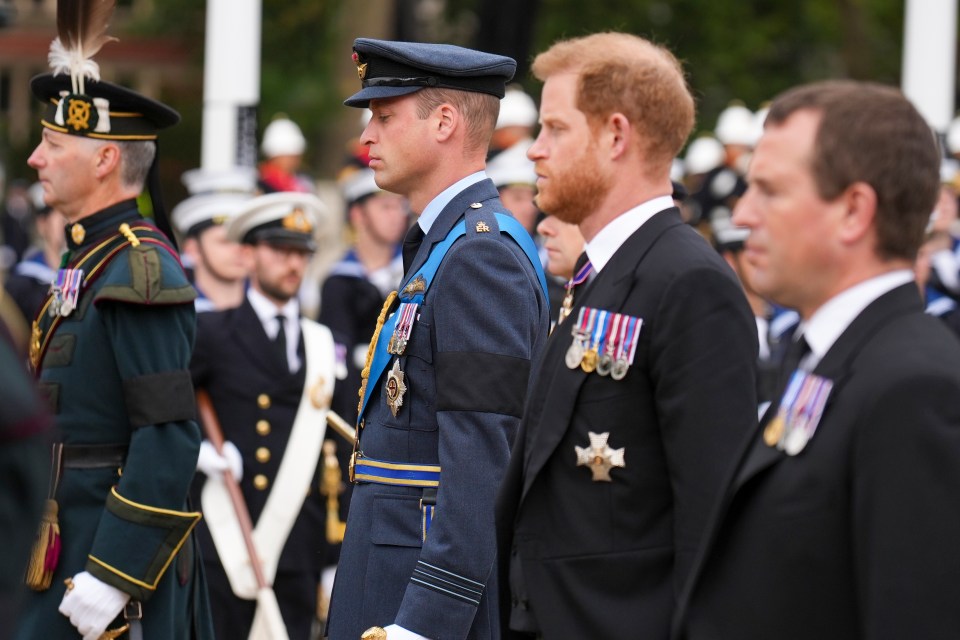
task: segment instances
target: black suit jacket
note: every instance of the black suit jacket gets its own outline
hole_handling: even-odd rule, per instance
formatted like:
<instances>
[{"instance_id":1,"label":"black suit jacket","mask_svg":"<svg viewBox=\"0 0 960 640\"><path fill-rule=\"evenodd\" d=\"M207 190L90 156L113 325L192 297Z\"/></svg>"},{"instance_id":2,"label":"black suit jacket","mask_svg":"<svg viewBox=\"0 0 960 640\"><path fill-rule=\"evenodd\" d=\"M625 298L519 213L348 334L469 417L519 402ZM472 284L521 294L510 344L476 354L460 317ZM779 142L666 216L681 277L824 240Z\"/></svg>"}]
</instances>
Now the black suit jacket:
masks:
<instances>
[{"instance_id":1,"label":"black suit jacket","mask_svg":"<svg viewBox=\"0 0 960 640\"><path fill-rule=\"evenodd\" d=\"M960 638L960 507L960 343L935 319L924 314L915 284L899 287L875 300L853 321L813 371L835 382L815 435L794 458L763 444L761 434L770 412L745 446L742 459L729 478L725 494L712 517L708 535L678 609L673 635L692 639L761 639Z\"/></svg>"},{"instance_id":2,"label":"black suit jacket","mask_svg":"<svg viewBox=\"0 0 960 640\"><path fill-rule=\"evenodd\" d=\"M732 464L736 448L756 420L755 375L757 336L754 319L735 275L699 235L681 222L673 207L654 216L627 240L584 292L576 293L572 316L554 330L537 371L498 504L502 624L505 634L512 601L506 577L512 553L519 553L527 593L516 593L533 612L544 638L667 637L675 597L692 559L724 471ZM582 305L641 317L643 321L634 363L622 381L565 367L564 355L572 340L571 327ZM625 467L611 470L612 482L594 482L589 468L576 466L575 446L588 446L588 432L609 433L609 447L625 449Z\"/></svg>"}]
</instances>

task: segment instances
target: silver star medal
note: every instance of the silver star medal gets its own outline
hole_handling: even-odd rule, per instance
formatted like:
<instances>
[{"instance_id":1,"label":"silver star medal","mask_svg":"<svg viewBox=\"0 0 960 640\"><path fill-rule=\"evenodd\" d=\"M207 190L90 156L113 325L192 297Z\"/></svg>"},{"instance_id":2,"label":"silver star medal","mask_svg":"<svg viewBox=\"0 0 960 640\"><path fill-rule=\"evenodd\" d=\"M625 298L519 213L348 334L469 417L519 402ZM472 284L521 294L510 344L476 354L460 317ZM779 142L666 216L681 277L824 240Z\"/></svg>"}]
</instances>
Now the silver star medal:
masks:
<instances>
[{"instance_id":1,"label":"silver star medal","mask_svg":"<svg viewBox=\"0 0 960 640\"><path fill-rule=\"evenodd\" d=\"M590 447L575 446L577 457L577 466L589 466L593 475L592 480L596 482L602 481L611 482L610 470L614 467L625 468L624 448L614 449L608 446L609 432L599 434L588 432Z\"/></svg>"},{"instance_id":2,"label":"silver star medal","mask_svg":"<svg viewBox=\"0 0 960 640\"><path fill-rule=\"evenodd\" d=\"M403 403L403 397L407 388L404 379L404 373L400 368L399 359L396 359L391 370L388 372L385 387L386 402L391 411L393 416L396 417Z\"/></svg>"}]
</instances>

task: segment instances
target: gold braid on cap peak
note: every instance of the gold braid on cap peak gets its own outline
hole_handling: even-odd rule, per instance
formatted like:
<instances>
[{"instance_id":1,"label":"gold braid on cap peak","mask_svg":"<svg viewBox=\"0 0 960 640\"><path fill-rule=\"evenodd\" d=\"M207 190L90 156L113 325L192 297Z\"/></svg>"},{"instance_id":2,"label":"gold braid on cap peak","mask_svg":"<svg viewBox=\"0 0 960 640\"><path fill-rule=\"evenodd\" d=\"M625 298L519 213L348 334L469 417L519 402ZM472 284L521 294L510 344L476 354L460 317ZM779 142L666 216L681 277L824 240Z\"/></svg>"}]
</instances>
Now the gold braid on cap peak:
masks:
<instances>
[{"instance_id":1,"label":"gold braid on cap peak","mask_svg":"<svg viewBox=\"0 0 960 640\"><path fill-rule=\"evenodd\" d=\"M57 25L58 37L51 43L48 61L54 75L70 73L73 93L85 94L85 78L100 81L99 65L92 59L106 43L117 39L106 34L109 21L114 11L116 0L57 0Z\"/></svg>"}]
</instances>

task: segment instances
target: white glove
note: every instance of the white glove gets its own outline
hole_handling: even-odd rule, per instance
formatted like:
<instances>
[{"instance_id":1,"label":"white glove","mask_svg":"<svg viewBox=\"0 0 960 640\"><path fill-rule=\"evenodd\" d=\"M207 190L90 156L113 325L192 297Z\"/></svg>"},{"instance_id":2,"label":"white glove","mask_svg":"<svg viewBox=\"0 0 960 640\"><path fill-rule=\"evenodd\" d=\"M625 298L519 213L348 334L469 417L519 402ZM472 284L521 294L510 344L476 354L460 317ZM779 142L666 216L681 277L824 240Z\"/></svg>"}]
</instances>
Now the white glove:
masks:
<instances>
[{"instance_id":1,"label":"white glove","mask_svg":"<svg viewBox=\"0 0 960 640\"><path fill-rule=\"evenodd\" d=\"M207 476L220 477L225 470L229 469L233 475L235 480L239 482L242 478L243 470L242 455L232 442L226 441L223 446L223 455L218 454L214 446L207 440L203 440L201 444L196 468Z\"/></svg>"},{"instance_id":2,"label":"white glove","mask_svg":"<svg viewBox=\"0 0 960 640\"><path fill-rule=\"evenodd\" d=\"M388 640L430 640L430 639L415 633L400 626L395 624L392 624L384 628L387 633Z\"/></svg>"},{"instance_id":3,"label":"white glove","mask_svg":"<svg viewBox=\"0 0 960 640\"><path fill-rule=\"evenodd\" d=\"M83 640L97 640L105 631L107 627L120 613L131 598L129 594L103 582L84 570L72 578L73 587L67 589L59 607L59 612L67 617L83 637Z\"/></svg>"}]
</instances>

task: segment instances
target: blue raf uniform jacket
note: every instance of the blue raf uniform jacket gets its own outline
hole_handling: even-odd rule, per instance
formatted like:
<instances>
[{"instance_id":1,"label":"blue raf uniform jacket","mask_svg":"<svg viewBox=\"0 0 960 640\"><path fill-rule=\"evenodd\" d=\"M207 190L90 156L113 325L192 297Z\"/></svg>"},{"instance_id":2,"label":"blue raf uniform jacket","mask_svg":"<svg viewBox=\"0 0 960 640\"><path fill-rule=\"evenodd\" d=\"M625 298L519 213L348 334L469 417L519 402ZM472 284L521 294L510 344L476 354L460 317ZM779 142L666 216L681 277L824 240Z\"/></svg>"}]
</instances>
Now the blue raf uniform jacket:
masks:
<instances>
[{"instance_id":1,"label":"blue raf uniform jacket","mask_svg":"<svg viewBox=\"0 0 960 640\"><path fill-rule=\"evenodd\" d=\"M458 221L466 220L466 233L450 246L426 293L403 355L392 357L387 372L398 358L407 388L395 417L384 399L386 374L371 380L359 443L364 458L401 464L439 465L441 470L432 523L427 530L422 501L432 503L432 492L419 487L360 482L354 489L327 630L330 639L355 639L369 626L395 623L429 638L498 638L495 573L494 501L523 408L530 370L546 339L549 307L534 267L518 244L500 231L494 213L504 211L492 182L485 180L467 188L450 202L433 224L403 281L401 291Z\"/></svg>"}]
</instances>

